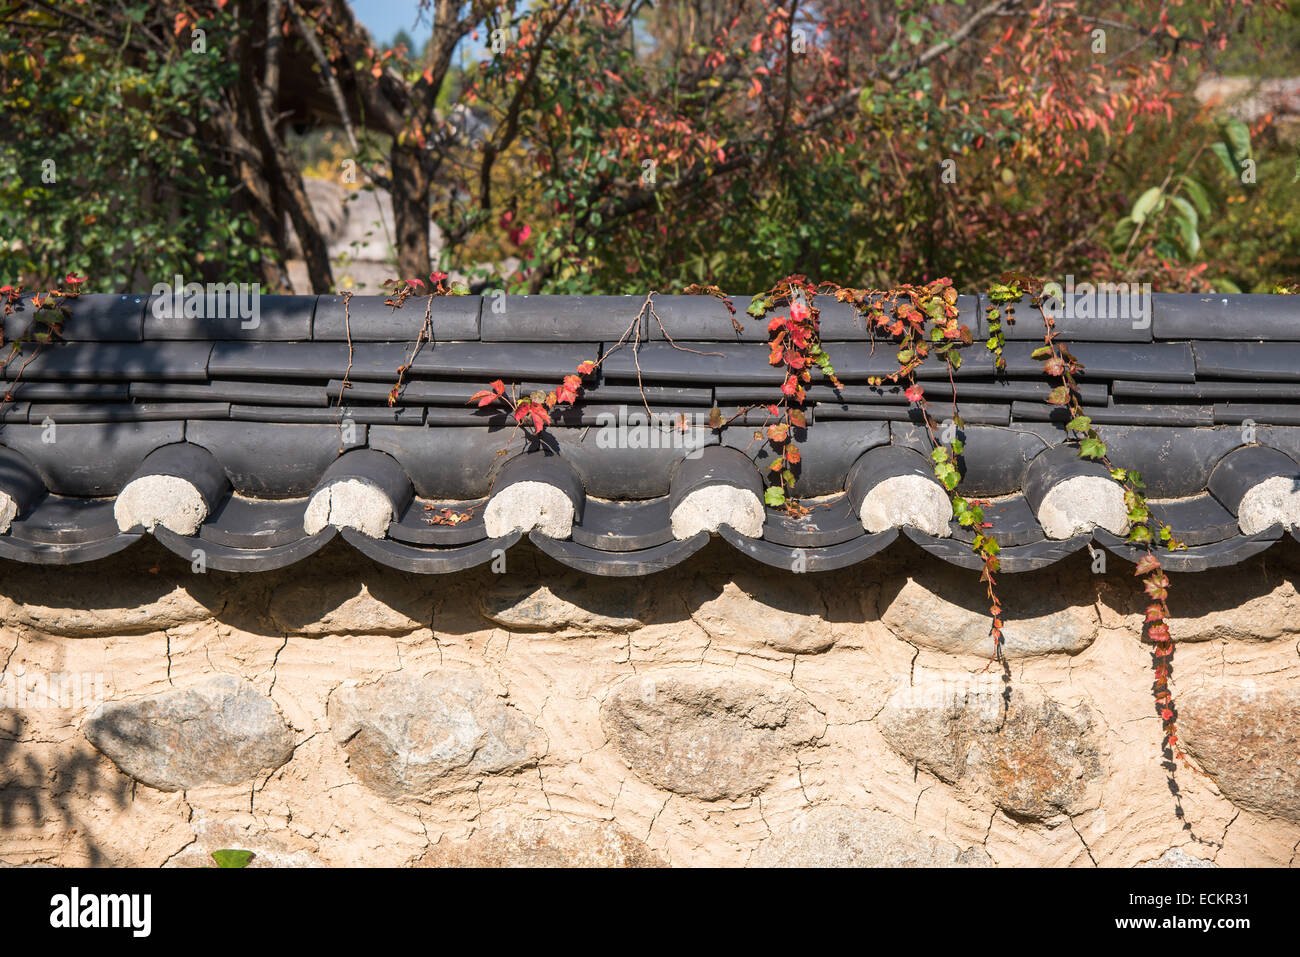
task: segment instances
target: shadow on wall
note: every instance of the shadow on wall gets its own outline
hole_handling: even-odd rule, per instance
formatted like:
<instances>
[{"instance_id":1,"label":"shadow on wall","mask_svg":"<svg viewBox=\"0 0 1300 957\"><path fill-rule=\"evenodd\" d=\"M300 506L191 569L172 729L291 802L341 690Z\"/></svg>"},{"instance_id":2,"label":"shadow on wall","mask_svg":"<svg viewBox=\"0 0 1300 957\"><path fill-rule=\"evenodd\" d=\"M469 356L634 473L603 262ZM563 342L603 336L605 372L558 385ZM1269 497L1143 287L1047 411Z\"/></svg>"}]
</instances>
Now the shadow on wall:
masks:
<instances>
[{"instance_id":1,"label":"shadow on wall","mask_svg":"<svg viewBox=\"0 0 1300 957\"><path fill-rule=\"evenodd\" d=\"M52 761L44 761L24 742L27 719L20 711L0 710L0 835L17 830L49 832L57 827L60 834L50 842L49 864L81 858L88 867L114 863L91 838L89 829L79 818L74 808L74 796L95 795L96 801L122 812L130 802L132 782L126 775L110 772L111 765L86 742Z\"/></svg>"},{"instance_id":2,"label":"shadow on wall","mask_svg":"<svg viewBox=\"0 0 1300 957\"><path fill-rule=\"evenodd\" d=\"M188 564L147 537L112 558L77 566L36 566L0 561L0 621L45 634L72 637L144 634L210 619L254 635L405 634L431 627L444 634L465 634L499 626L522 631L625 630L718 617L743 620L759 634L788 627L803 617L843 627L881 620L895 633L965 629L986 635L988 601L978 571L951 566L902 540L883 556L838 571L800 574L764 566L717 540L677 568L642 578L602 578L568 569L524 541L507 552L508 572L496 575L487 566L446 576L415 575L376 564L338 539L307 560L279 571L260 573L192 572ZM1089 555L1081 552L1043 570L998 577L1008 621L1034 620L1039 630L1060 630L1069 622L1115 627L1128 624L1102 620L1101 605L1120 615L1140 614L1145 602L1131 565L1108 554L1105 573L1095 575ZM1289 538L1266 553L1227 570L1170 576L1175 619L1230 613L1282 588L1293 594L1300 546ZM1077 652L1091 639L1074 648L1067 642L1046 650ZM817 647L793 647L780 650L815 652Z\"/></svg>"}]
</instances>

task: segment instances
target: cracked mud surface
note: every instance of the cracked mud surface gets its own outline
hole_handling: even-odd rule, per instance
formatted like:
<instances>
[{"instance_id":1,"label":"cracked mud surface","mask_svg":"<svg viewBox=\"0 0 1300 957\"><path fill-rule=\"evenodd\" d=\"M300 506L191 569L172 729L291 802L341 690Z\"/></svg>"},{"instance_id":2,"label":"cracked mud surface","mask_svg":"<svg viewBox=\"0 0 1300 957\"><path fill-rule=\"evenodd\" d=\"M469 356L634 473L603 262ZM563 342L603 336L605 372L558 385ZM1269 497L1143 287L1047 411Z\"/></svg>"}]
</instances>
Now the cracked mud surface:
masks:
<instances>
[{"instance_id":1,"label":"cracked mud surface","mask_svg":"<svg viewBox=\"0 0 1300 957\"><path fill-rule=\"evenodd\" d=\"M1150 650L1139 641L1129 568L1093 577L1084 558L1006 580L1008 614L1023 600L1010 708L978 638L981 614L967 574L906 553L839 573L797 576L738 561L720 546L634 587L565 570L538 553L522 552L504 579L486 571L429 579L380 568L334 547L292 571L255 576L199 575L147 542L108 562L59 571L6 564L0 583L0 695L43 676L81 676L118 709L163 708L172 730L93 743L97 700L0 707L0 864L202 865L221 846L256 851L254 866L373 865L547 865L1290 866L1300 861L1300 749L1295 730L1300 644L1294 571L1300 546L1209 576L1175 576L1171 597L1180 643L1173 672L1189 749L1206 774L1178 770L1179 819L1158 750L1160 726L1150 702Z\"/></svg>"}]
</instances>

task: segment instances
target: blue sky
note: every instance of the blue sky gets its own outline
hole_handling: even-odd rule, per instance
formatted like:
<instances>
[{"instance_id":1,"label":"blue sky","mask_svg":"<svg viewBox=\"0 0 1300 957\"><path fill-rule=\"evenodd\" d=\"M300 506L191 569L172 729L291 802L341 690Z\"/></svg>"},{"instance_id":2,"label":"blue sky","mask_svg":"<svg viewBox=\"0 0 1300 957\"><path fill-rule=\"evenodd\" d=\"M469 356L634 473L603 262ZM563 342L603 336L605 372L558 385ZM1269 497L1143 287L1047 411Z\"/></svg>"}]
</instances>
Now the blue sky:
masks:
<instances>
[{"instance_id":1,"label":"blue sky","mask_svg":"<svg viewBox=\"0 0 1300 957\"><path fill-rule=\"evenodd\" d=\"M404 29L420 42L427 36L428 31L427 22L422 31L413 30L413 26L416 22L419 9L419 0L351 0L350 4L358 20L369 29L373 39L378 43L388 43L399 29Z\"/></svg>"}]
</instances>

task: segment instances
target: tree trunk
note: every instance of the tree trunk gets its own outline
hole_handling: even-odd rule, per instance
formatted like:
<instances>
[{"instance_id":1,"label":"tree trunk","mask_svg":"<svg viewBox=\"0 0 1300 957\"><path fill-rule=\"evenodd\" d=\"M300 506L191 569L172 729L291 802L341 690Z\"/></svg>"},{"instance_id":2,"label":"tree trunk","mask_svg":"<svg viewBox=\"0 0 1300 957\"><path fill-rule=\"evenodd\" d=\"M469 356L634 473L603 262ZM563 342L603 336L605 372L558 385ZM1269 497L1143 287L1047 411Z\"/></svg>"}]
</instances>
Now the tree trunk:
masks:
<instances>
[{"instance_id":1,"label":"tree trunk","mask_svg":"<svg viewBox=\"0 0 1300 957\"><path fill-rule=\"evenodd\" d=\"M390 161L392 177L392 203L394 214L398 266L400 278L426 278L431 270L429 237L431 180L421 163L418 146L394 144L390 152Z\"/></svg>"},{"instance_id":2,"label":"tree trunk","mask_svg":"<svg viewBox=\"0 0 1300 957\"><path fill-rule=\"evenodd\" d=\"M268 177L274 184L278 206L287 211L301 245L313 292L320 294L333 292L333 277L326 243L309 200L297 165L284 140L282 119L277 114L281 81L282 26L284 18L283 0L268 0L266 8L266 24L263 67L260 82L255 68L244 70L244 88L250 95L250 108L255 111L261 133L263 162Z\"/></svg>"}]
</instances>

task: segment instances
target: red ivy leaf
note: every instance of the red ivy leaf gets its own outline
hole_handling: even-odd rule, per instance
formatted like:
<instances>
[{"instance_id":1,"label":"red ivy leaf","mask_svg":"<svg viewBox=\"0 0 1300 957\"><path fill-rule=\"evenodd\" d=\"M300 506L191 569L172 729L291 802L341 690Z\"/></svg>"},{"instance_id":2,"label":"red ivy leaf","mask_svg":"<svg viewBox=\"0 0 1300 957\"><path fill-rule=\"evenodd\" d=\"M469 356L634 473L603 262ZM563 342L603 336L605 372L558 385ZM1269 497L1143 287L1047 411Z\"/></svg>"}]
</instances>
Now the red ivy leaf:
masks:
<instances>
[{"instance_id":1,"label":"red ivy leaf","mask_svg":"<svg viewBox=\"0 0 1300 957\"><path fill-rule=\"evenodd\" d=\"M1135 572L1135 576L1142 576L1154 571L1159 571L1161 567L1159 560L1155 555L1147 554L1138 561Z\"/></svg>"}]
</instances>

